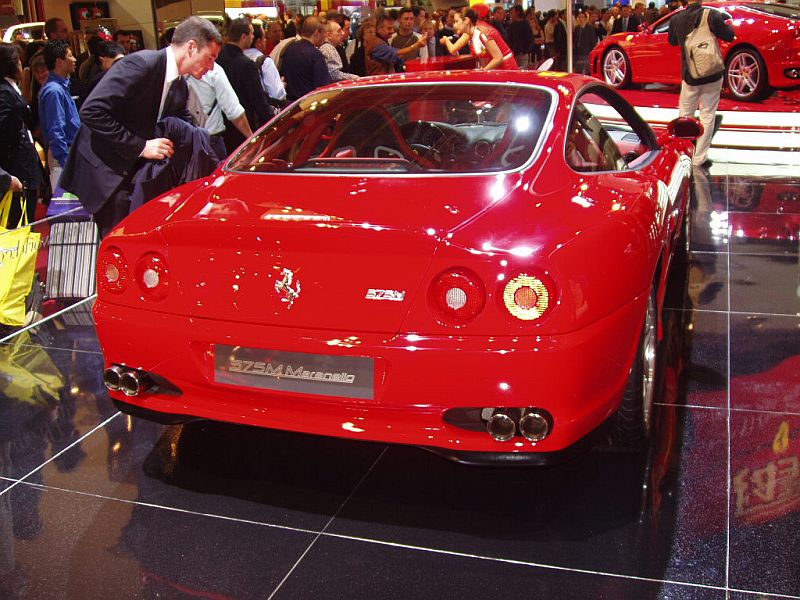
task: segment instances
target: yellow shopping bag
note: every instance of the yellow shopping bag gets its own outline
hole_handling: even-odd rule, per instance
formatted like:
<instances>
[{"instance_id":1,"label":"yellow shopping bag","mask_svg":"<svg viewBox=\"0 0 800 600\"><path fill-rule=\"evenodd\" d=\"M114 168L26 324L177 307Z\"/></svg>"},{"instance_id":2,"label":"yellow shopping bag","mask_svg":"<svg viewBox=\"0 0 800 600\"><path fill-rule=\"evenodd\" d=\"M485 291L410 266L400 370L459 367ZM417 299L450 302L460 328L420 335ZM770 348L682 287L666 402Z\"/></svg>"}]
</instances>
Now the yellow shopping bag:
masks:
<instances>
[{"instance_id":1,"label":"yellow shopping bag","mask_svg":"<svg viewBox=\"0 0 800 600\"><path fill-rule=\"evenodd\" d=\"M5 226L0 226L0 323L13 326L24 326L26 314L25 300L32 288L35 272L36 260L40 246L41 234L31 231L28 222L25 201L22 201L20 221L15 229L6 229L7 220L13 197L13 193L9 191L5 195L0 206L0 222Z\"/></svg>"}]
</instances>

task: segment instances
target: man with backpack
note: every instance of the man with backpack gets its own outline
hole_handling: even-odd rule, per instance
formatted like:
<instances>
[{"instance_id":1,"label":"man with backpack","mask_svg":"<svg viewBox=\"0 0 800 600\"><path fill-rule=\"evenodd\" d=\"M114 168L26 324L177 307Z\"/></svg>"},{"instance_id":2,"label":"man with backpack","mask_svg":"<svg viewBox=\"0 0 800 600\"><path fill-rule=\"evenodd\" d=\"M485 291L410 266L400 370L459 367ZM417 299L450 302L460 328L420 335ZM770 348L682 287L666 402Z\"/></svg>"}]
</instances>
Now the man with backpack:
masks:
<instances>
[{"instance_id":1,"label":"man with backpack","mask_svg":"<svg viewBox=\"0 0 800 600\"><path fill-rule=\"evenodd\" d=\"M269 103L261 82L261 75L257 65L243 53L251 47L254 36L253 26L247 18L242 17L232 20L229 26L227 42L220 52L217 61L224 71L237 96L239 102L244 109L251 130L256 131L276 113ZM225 121L225 131L223 135L227 152L232 152L246 139L241 131L230 121Z\"/></svg>"},{"instance_id":2,"label":"man with backpack","mask_svg":"<svg viewBox=\"0 0 800 600\"><path fill-rule=\"evenodd\" d=\"M708 167L711 163L707 156L714 132L714 123L723 81L724 65L718 39L728 42L732 42L735 36L733 28L728 22L731 17L723 11L711 8L703 8L701 0L692 0L684 10L670 20L668 39L670 44L680 46L682 59L682 82L679 103L679 116L693 116L699 107L699 118L704 128L703 134L698 138L693 162L694 166Z\"/></svg>"}]
</instances>

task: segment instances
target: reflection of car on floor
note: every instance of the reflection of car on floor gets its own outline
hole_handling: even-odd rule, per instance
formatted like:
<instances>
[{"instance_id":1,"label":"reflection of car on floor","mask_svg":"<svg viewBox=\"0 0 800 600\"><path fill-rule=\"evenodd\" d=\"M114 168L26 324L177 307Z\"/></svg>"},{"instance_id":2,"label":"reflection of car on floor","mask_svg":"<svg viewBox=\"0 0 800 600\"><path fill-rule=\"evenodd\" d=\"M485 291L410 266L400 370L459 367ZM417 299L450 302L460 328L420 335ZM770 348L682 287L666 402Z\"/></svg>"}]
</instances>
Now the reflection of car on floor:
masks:
<instances>
[{"instance_id":1,"label":"reflection of car on floor","mask_svg":"<svg viewBox=\"0 0 800 600\"><path fill-rule=\"evenodd\" d=\"M775 214L764 213L730 212L728 216L730 230L732 236L746 240L757 240L781 242L796 242L800 237L800 214L783 215L778 219ZM792 244L792 248L796 250L796 244Z\"/></svg>"},{"instance_id":2,"label":"reflection of car on floor","mask_svg":"<svg viewBox=\"0 0 800 600\"><path fill-rule=\"evenodd\" d=\"M444 74L405 74L322 88L290 106L246 143L214 175L179 188L134 212L104 240L99 252L96 324L107 363L105 382L122 411L167 419L203 418L325 435L417 445L463 460L545 461L560 457L609 421L617 440L637 446L650 429L661 302L685 210L692 143L700 129L695 119L677 119L659 137L615 91L591 78L552 73L463 71Z\"/></svg>"},{"instance_id":3,"label":"reflection of car on floor","mask_svg":"<svg viewBox=\"0 0 800 600\"><path fill-rule=\"evenodd\" d=\"M721 46L725 63L725 86L734 98L745 101L757 101L766 97L775 89L789 89L800 85L800 8L792 5L753 1L743 2L711 1L703 5L728 12L737 38L731 43L722 42ZM590 56L592 74L617 88L624 88L636 83L663 83L680 85L681 79L680 49L668 43L669 22L679 12L675 11L637 33L623 33L609 36L596 46Z\"/></svg>"},{"instance_id":4,"label":"reflection of car on floor","mask_svg":"<svg viewBox=\"0 0 800 600\"><path fill-rule=\"evenodd\" d=\"M791 181L783 182L778 181L762 183L752 181L752 177L744 176L728 176L725 185L727 192L728 207L732 211L750 211L758 209L759 212L778 213L800 213L800 186Z\"/></svg>"}]
</instances>

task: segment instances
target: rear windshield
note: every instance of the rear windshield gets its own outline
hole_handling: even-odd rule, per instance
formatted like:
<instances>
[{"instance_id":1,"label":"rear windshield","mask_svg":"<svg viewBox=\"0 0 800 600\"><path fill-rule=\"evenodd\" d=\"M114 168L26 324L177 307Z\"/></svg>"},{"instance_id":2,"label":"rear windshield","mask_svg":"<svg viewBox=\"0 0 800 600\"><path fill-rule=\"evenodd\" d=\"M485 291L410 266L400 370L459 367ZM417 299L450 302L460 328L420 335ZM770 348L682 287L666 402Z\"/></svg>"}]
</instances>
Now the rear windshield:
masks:
<instances>
[{"instance_id":1,"label":"rear windshield","mask_svg":"<svg viewBox=\"0 0 800 600\"><path fill-rule=\"evenodd\" d=\"M257 135L232 159L227 168L239 172L366 173L401 174L406 173L496 172L519 168L532 157L551 118L554 94L543 88L516 86L445 84L406 85L354 86L320 92L306 97L285 111Z\"/></svg>"},{"instance_id":2,"label":"rear windshield","mask_svg":"<svg viewBox=\"0 0 800 600\"><path fill-rule=\"evenodd\" d=\"M781 4L746 4L747 7L756 11L768 14L797 20L800 19L800 7L795 5Z\"/></svg>"}]
</instances>

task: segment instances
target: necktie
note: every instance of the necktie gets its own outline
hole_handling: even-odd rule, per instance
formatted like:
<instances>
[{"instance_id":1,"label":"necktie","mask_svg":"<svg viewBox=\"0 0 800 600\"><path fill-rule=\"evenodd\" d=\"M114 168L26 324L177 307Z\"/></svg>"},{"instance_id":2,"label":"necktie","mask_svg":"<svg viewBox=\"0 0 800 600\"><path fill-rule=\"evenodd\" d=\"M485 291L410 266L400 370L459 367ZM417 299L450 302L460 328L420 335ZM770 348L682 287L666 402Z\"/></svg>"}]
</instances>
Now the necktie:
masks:
<instances>
[{"instance_id":1,"label":"necktie","mask_svg":"<svg viewBox=\"0 0 800 600\"><path fill-rule=\"evenodd\" d=\"M176 115L180 113L186 105L188 97L188 85L183 77L179 77L172 82L169 88L165 99L164 106L161 112L160 118L170 115Z\"/></svg>"}]
</instances>

